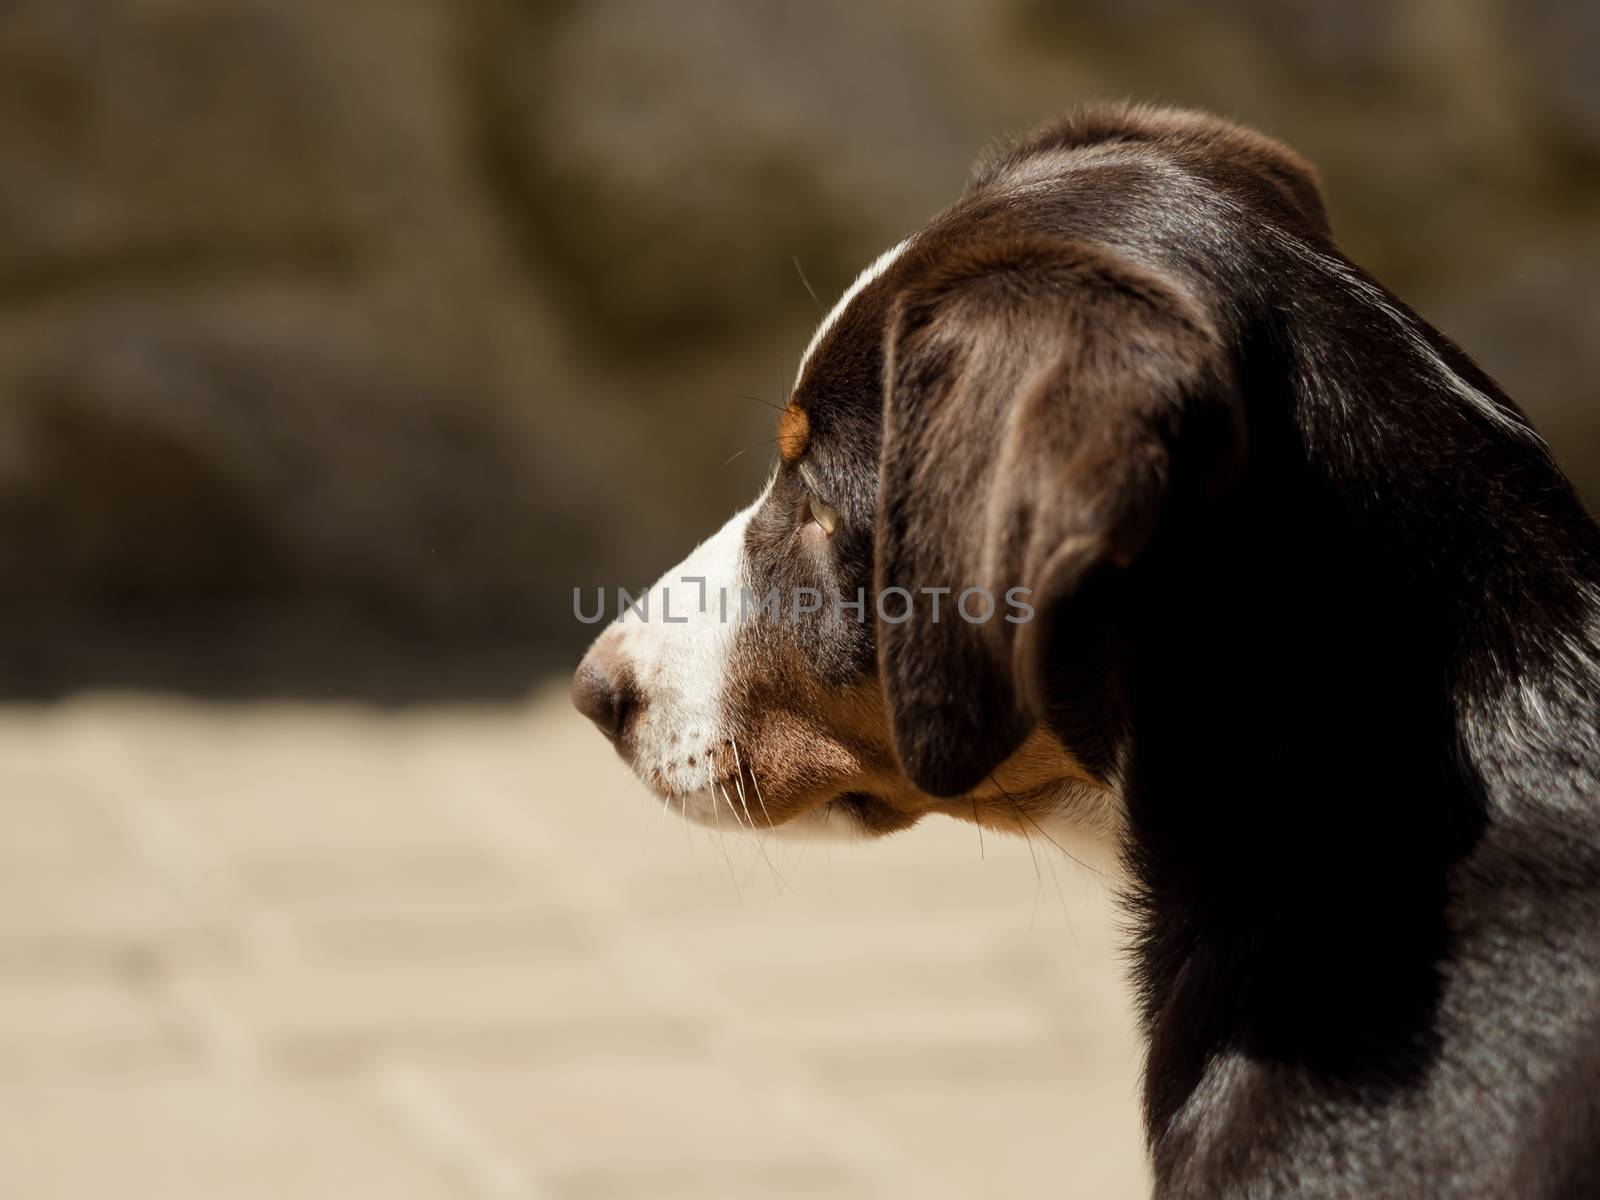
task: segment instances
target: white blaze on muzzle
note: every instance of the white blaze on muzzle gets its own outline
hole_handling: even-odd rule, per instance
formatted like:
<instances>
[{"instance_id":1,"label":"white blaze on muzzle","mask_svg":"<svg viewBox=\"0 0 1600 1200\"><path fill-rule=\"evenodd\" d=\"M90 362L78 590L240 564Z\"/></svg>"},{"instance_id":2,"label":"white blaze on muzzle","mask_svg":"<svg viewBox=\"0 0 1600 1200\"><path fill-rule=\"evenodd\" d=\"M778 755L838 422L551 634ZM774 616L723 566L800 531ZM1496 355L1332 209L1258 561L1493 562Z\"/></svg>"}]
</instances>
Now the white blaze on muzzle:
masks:
<instances>
[{"instance_id":1,"label":"white blaze on muzzle","mask_svg":"<svg viewBox=\"0 0 1600 1200\"><path fill-rule=\"evenodd\" d=\"M635 606L622 612L600 640L633 682L640 708L629 737L635 771L675 794L696 791L708 786L708 757L731 733L723 702L731 674L744 588L748 587L743 540L752 515L766 499L766 491L753 503L733 516L721 529L660 578Z\"/></svg>"}]
</instances>

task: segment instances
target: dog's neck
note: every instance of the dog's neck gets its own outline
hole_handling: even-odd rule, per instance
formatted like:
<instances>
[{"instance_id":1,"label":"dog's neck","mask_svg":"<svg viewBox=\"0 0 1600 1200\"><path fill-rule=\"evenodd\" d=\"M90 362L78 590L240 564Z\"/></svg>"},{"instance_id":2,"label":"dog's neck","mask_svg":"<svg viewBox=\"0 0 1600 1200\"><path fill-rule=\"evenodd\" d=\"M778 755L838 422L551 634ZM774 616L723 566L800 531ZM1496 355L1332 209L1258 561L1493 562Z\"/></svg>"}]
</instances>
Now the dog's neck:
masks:
<instances>
[{"instance_id":1,"label":"dog's neck","mask_svg":"<svg viewBox=\"0 0 1600 1200\"><path fill-rule=\"evenodd\" d=\"M1440 962L1474 954L1451 910L1464 892L1482 897L1521 872L1566 872L1578 881L1600 879L1600 535L1552 465L1535 502L1434 496L1459 521L1448 530L1386 525L1382 510L1361 521L1287 470L1249 480L1210 536L1175 536L1129 588L1123 658L1130 738L1125 765L1134 905L1143 919L1137 966L1150 1049L1145 1117L1158 1138L1220 1056L1236 1053L1336 1087L1405 1087L1428 1073L1439 1038ZM1548 843L1520 835L1526 827L1560 828L1569 862L1545 861Z\"/></svg>"},{"instance_id":2,"label":"dog's neck","mask_svg":"<svg viewBox=\"0 0 1600 1200\"><path fill-rule=\"evenodd\" d=\"M1464 761L1480 781L1493 814L1502 822L1545 821L1554 816L1573 829L1593 823L1600 790L1600 581L1566 575L1547 581L1543 613L1504 608L1497 638L1470 655L1469 667L1481 680L1479 686L1459 689L1455 708Z\"/></svg>"}]
</instances>

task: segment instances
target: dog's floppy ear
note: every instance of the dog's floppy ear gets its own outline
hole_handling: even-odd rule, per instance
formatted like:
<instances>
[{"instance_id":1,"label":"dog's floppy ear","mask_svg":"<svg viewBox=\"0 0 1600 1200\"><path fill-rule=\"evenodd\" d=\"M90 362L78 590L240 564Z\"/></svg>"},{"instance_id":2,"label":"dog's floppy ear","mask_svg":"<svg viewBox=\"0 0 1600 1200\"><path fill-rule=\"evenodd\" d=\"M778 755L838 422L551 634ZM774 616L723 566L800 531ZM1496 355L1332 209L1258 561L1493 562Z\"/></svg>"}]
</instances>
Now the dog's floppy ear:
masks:
<instances>
[{"instance_id":1,"label":"dog's floppy ear","mask_svg":"<svg viewBox=\"0 0 1600 1200\"><path fill-rule=\"evenodd\" d=\"M876 558L879 663L897 755L910 782L934 795L955 797L983 780L1047 714L1092 704L1104 686L1103 631L1071 630L1074 616L1103 625L1081 600L1097 577L1132 566L1158 527L1179 476L1217 477L1243 450L1242 416L1230 364L1205 313L1175 283L1093 247L1039 237L984 243L926 266L901 291L888 321ZM967 620L955 603L968 588L982 588L996 603L990 620ZM895 586L913 593L912 616L896 622L903 604ZM987 600L980 592L969 597L965 613L981 617ZM937 619L925 589L946 589ZM1094 753L1068 745L1093 768Z\"/></svg>"}]
</instances>

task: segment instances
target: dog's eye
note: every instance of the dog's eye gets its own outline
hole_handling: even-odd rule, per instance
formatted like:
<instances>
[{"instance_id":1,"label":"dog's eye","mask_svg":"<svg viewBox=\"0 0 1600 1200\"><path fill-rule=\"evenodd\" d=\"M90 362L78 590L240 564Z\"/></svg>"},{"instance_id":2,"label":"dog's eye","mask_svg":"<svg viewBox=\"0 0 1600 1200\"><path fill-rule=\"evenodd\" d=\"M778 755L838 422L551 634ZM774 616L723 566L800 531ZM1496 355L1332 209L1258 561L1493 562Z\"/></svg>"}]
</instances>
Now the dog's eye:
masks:
<instances>
[{"instance_id":1,"label":"dog's eye","mask_svg":"<svg viewBox=\"0 0 1600 1200\"><path fill-rule=\"evenodd\" d=\"M837 510L814 497L808 497L808 516L824 533L831 536L839 524L839 515Z\"/></svg>"}]
</instances>

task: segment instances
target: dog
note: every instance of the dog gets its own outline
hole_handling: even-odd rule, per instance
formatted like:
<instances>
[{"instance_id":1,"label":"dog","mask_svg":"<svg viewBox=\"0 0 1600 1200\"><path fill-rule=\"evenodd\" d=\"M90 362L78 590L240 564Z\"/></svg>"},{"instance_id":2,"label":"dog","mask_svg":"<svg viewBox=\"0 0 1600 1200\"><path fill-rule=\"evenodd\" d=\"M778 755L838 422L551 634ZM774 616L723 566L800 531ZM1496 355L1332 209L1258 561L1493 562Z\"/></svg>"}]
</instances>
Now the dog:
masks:
<instances>
[{"instance_id":1,"label":"dog","mask_svg":"<svg viewBox=\"0 0 1600 1200\"><path fill-rule=\"evenodd\" d=\"M1472 359L1335 248L1315 170L1288 147L1197 112L1119 106L1084 110L981 160L959 201L869 265L819 326L778 423L776 468L763 493L603 632L573 676L573 698L663 800L695 820L876 836L939 812L1004 830L1076 829L1114 846L1123 867L1137 1005L1147 1051L1142 1106L1157 1197L1600 1197L1600 531L1524 416Z\"/></svg>"}]
</instances>

